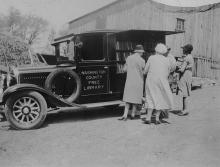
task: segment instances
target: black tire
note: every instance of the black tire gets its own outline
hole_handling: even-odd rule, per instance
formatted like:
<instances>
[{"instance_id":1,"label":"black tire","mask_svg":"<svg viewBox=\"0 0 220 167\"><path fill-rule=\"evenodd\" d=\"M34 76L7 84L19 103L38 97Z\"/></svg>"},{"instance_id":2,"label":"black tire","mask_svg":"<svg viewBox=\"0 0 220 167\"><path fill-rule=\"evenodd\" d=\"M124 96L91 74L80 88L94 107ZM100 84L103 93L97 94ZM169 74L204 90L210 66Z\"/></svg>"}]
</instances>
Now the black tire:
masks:
<instances>
[{"instance_id":1,"label":"black tire","mask_svg":"<svg viewBox=\"0 0 220 167\"><path fill-rule=\"evenodd\" d=\"M40 93L33 91L26 91L24 92L18 93L14 95L10 96L6 102L6 111L5 113L6 117L12 128L22 130L26 130L39 128L43 123L46 117L47 113L47 104L44 98Z\"/></svg>"},{"instance_id":2,"label":"black tire","mask_svg":"<svg viewBox=\"0 0 220 167\"><path fill-rule=\"evenodd\" d=\"M55 91L53 90L52 85L55 84L56 81L55 81L58 76L62 76L67 75L72 79L73 79L75 85L71 84L73 85L73 87L67 87L63 89L65 89L64 91L70 90L73 89L69 96L68 97L62 97L62 98L71 103L72 102L74 102L79 96L81 92L81 82L80 78L74 71L66 69L59 69L55 71L50 73L47 78L45 82L45 88L55 94L60 95ZM63 94L61 94L63 96L65 95ZM67 84L66 81L65 83ZM68 83L68 80L67 81Z\"/></svg>"}]
</instances>

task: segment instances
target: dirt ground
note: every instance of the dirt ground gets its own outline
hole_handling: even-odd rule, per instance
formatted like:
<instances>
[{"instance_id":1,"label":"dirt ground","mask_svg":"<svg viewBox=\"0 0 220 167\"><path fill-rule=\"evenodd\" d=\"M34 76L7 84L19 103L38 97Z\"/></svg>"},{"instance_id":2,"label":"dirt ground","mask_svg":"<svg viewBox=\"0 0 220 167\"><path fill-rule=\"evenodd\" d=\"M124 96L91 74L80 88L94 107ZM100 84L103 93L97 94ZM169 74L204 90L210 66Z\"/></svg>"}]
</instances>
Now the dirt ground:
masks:
<instances>
[{"instance_id":1,"label":"dirt ground","mask_svg":"<svg viewBox=\"0 0 220 167\"><path fill-rule=\"evenodd\" d=\"M220 162L220 86L214 86L193 91L192 100L190 104L190 116L181 117L171 113L167 123L156 125L148 125L142 124L141 120L129 120L126 122L117 120L122 113L122 109L114 111L102 108L85 111L81 111L77 113L61 113L53 115L49 115L43 127L37 130L23 131L10 130L7 122L0 122L0 167L7 167L79 167L131 167L135 166L140 167L144 166L151 167L218 167ZM177 109L181 107L179 104L179 98L175 96Z\"/></svg>"}]
</instances>

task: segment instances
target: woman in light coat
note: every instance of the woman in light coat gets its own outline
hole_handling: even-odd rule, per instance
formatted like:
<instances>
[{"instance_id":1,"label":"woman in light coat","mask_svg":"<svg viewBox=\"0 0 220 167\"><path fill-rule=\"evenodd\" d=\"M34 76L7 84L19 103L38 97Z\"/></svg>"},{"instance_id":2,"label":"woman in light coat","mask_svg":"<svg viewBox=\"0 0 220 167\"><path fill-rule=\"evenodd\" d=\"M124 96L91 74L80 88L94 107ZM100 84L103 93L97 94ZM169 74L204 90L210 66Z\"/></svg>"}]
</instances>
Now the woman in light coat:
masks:
<instances>
[{"instance_id":1,"label":"woman in light coat","mask_svg":"<svg viewBox=\"0 0 220 167\"><path fill-rule=\"evenodd\" d=\"M127 120L128 112L131 107L132 109L131 118L133 118L135 117L135 113L137 110L137 106L140 104L142 104L143 90L144 84L143 73L145 65L145 61L141 56L143 55L144 51L143 46L141 45L137 45L134 51L134 54L130 55L126 60L125 70L127 71L127 75L125 85L123 97L123 101L125 102L125 107L123 116L118 120Z\"/></svg>"},{"instance_id":2,"label":"woman in light coat","mask_svg":"<svg viewBox=\"0 0 220 167\"><path fill-rule=\"evenodd\" d=\"M150 124L151 122L151 118L153 110L155 110L156 118L156 124L160 124L159 117L159 116L162 110L169 110L173 108L173 96L169 85L168 78L170 72L171 66L171 64L169 60L165 55L167 55L167 48L164 44L160 43L156 46L155 50L157 54L150 56L146 64L144 72L147 76L145 86L146 96L146 100L147 114L146 119L143 123Z\"/></svg>"}]
</instances>

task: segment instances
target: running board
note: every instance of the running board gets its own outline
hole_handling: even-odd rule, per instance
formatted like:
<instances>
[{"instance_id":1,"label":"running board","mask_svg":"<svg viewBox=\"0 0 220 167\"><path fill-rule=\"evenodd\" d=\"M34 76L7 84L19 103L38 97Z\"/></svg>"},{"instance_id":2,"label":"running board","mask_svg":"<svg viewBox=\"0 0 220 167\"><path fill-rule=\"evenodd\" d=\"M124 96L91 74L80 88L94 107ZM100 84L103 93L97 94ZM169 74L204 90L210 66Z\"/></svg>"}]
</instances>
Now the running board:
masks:
<instances>
[{"instance_id":1,"label":"running board","mask_svg":"<svg viewBox=\"0 0 220 167\"><path fill-rule=\"evenodd\" d=\"M83 104L83 106L86 106L88 108L92 108L101 107L115 105L121 105L124 103L120 100L117 100L115 101L101 102L97 103L93 103Z\"/></svg>"},{"instance_id":2,"label":"running board","mask_svg":"<svg viewBox=\"0 0 220 167\"><path fill-rule=\"evenodd\" d=\"M93 103L83 104L81 105L79 104L72 107L63 107L55 109L52 109L48 111L48 114L52 114L61 112L65 112L76 111L86 109L93 108L102 107L116 105L123 106L124 103L122 102L124 101L118 100L114 101L102 102L97 103Z\"/></svg>"}]
</instances>

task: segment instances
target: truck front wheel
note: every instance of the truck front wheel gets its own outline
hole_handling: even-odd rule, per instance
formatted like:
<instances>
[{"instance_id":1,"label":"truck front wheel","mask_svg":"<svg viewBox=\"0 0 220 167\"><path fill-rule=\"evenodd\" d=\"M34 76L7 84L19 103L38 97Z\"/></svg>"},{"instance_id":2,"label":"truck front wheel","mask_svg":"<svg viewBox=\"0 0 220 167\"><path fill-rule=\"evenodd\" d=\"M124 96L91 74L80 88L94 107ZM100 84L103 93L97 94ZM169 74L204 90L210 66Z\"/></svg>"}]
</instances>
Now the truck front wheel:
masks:
<instances>
[{"instance_id":1,"label":"truck front wheel","mask_svg":"<svg viewBox=\"0 0 220 167\"><path fill-rule=\"evenodd\" d=\"M40 127L44 121L46 117L47 113L47 104L44 98L40 93L33 91L26 91L24 92L18 93L14 95L10 96L6 102L6 111L5 115L11 126L12 127L16 129L20 129L24 130L33 129Z\"/></svg>"}]
</instances>

